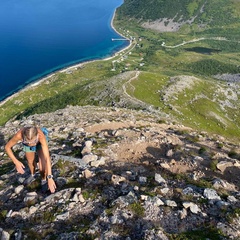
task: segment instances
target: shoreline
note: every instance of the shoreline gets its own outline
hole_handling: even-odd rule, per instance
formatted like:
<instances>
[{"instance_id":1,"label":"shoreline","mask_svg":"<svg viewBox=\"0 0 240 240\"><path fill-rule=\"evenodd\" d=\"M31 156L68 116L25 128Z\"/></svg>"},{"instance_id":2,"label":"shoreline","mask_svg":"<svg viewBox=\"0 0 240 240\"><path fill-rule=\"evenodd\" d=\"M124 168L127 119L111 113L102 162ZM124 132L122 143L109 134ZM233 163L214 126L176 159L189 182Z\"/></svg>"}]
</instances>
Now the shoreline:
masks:
<instances>
[{"instance_id":1,"label":"shoreline","mask_svg":"<svg viewBox=\"0 0 240 240\"><path fill-rule=\"evenodd\" d=\"M127 38L118 32L114 26L113 23L115 17L116 9L115 10L112 17L110 25L113 30L121 36L129 41L129 45L120 50L114 53L112 54L114 55L101 59L97 59L86 61L80 62L70 66L54 71L28 84L14 93L7 97L1 101L0 102L0 107L2 106L8 101L19 95L21 93L37 86L41 84L58 73L64 73L72 69L84 66L86 64L98 61L106 61L110 60L115 57L115 55L120 53L126 50L132 46L131 40Z\"/></svg>"}]
</instances>

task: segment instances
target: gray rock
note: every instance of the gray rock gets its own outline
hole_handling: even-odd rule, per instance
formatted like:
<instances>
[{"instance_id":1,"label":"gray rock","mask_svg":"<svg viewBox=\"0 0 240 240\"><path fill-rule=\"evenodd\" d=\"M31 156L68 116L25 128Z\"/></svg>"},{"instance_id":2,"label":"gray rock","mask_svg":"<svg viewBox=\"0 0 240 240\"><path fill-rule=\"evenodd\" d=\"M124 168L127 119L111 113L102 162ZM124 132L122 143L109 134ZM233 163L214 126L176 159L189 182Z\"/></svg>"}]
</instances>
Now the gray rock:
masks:
<instances>
[{"instance_id":1,"label":"gray rock","mask_svg":"<svg viewBox=\"0 0 240 240\"><path fill-rule=\"evenodd\" d=\"M144 240L169 240L169 239L164 233L162 230L150 229L152 230L147 229L144 233Z\"/></svg>"},{"instance_id":2,"label":"gray rock","mask_svg":"<svg viewBox=\"0 0 240 240\"><path fill-rule=\"evenodd\" d=\"M221 200L221 199L220 197L214 189L212 189L206 188L208 189L204 189L204 194L203 192L204 197L208 199L209 200Z\"/></svg>"},{"instance_id":3,"label":"gray rock","mask_svg":"<svg viewBox=\"0 0 240 240\"><path fill-rule=\"evenodd\" d=\"M156 173L155 176L155 181L160 184L162 183L166 183L166 181L160 174Z\"/></svg>"},{"instance_id":4,"label":"gray rock","mask_svg":"<svg viewBox=\"0 0 240 240\"><path fill-rule=\"evenodd\" d=\"M139 176L139 180L138 180L140 184L144 185L145 184L147 183L147 177L141 176Z\"/></svg>"},{"instance_id":5,"label":"gray rock","mask_svg":"<svg viewBox=\"0 0 240 240\"><path fill-rule=\"evenodd\" d=\"M0 227L0 232L1 240L9 240L10 238L10 234L6 231L5 231L1 228Z\"/></svg>"},{"instance_id":6,"label":"gray rock","mask_svg":"<svg viewBox=\"0 0 240 240\"><path fill-rule=\"evenodd\" d=\"M180 220L181 219L185 219L187 216L187 211L184 207L181 211L180 209L178 213L179 213Z\"/></svg>"},{"instance_id":7,"label":"gray rock","mask_svg":"<svg viewBox=\"0 0 240 240\"><path fill-rule=\"evenodd\" d=\"M217 169L218 169L222 172L224 172L227 167L232 167L233 165L233 163L228 161L222 161L220 162L216 165Z\"/></svg>"},{"instance_id":8,"label":"gray rock","mask_svg":"<svg viewBox=\"0 0 240 240\"><path fill-rule=\"evenodd\" d=\"M224 234L230 238L228 239L239 239L240 237L240 230L226 223L220 222L217 223L217 228Z\"/></svg>"},{"instance_id":9,"label":"gray rock","mask_svg":"<svg viewBox=\"0 0 240 240\"><path fill-rule=\"evenodd\" d=\"M170 190L170 189L166 187L164 188L163 188L160 190L162 194L166 195Z\"/></svg>"},{"instance_id":10,"label":"gray rock","mask_svg":"<svg viewBox=\"0 0 240 240\"><path fill-rule=\"evenodd\" d=\"M69 212L67 212L56 216L55 221L63 221L68 219L70 215Z\"/></svg>"},{"instance_id":11,"label":"gray rock","mask_svg":"<svg viewBox=\"0 0 240 240\"><path fill-rule=\"evenodd\" d=\"M27 194L24 199L24 203L27 204L35 204L37 202L38 198L38 194L35 192L31 192L27 193Z\"/></svg>"},{"instance_id":12,"label":"gray rock","mask_svg":"<svg viewBox=\"0 0 240 240\"><path fill-rule=\"evenodd\" d=\"M173 150L171 149L167 151L166 156L168 157L172 157L173 155Z\"/></svg>"},{"instance_id":13,"label":"gray rock","mask_svg":"<svg viewBox=\"0 0 240 240\"><path fill-rule=\"evenodd\" d=\"M161 198L156 196L152 198L151 201L153 205L160 206L164 205L164 202L160 199Z\"/></svg>"},{"instance_id":14,"label":"gray rock","mask_svg":"<svg viewBox=\"0 0 240 240\"><path fill-rule=\"evenodd\" d=\"M19 194L23 191L24 187L23 185L20 185L18 186L14 189L14 192L17 194Z\"/></svg>"},{"instance_id":15,"label":"gray rock","mask_svg":"<svg viewBox=\"0 0 240 240\"><path fill-rule=\"evenodd\" d=\"M87 167L86 166L88 162L87 162L83 159L76 158L63 155L55 154L51 154L52 160L56 162L60 160L66 161L70 162L75 163L79 166L85 168L83 167Z\"/></svg>"},{"instance_id":16,"label":"gray rock","mask_svg":"<svg viewBox=\"0 0 240 240\"><path fill-rule=\"evenodd\" d=\"M85 165L93 161L97 161L98 157L97 155L89 154L84 156L83 156L82 160L85 164Z\"/></svg>"},{"instance_id":17,"label":"gray rock","mask_svg":"<svg viewBox=\"0 0 240 240\"><path fill-rule=\"evenodd\" d=\"M85 142L85 146L88 148L91 148L93 143L91 143L93 142L89 140Z\"/></svg>"},{"instance_id":18,"label":"gray rock","mask_svg":"<svg viewBox=\"0 0 240 240\"><path fill-rule=\"evenodd\" d=\"M165 200L165 204L170 207L177 207L177 203L175 201L169 200Z\"/></svg>"},{"instance_id":19,"label":"gray rock","mask_svg":"<svg viewBox=\"0 0 240 240\"><path fill-rule=\"evenodd\" d=\"M228 202L222 201L217 201L216 204L218 207L218 208L222 209L226 209L226 206L227 208L230 204Z\"/></svg>"},{"instance_id":20,"label":"gray rock","mask_svg":"<svg viewBox=\"0 0 240 240\"><path fill-rule=\"evenodd\" d=\"M105 165L105 159L106 158L102 157L98 160L90 162L90 166L94 167L98 167L104 165Z\"/></svg>"},{"instance_id":21,"label":"gray rock","mask_svg":"<svg viewBox=\"0 0 240 240\"><path fill-rule=\"evenodd\" d=\"M57 238L57 240L78 240L79 238L79 232L73 232L69 233L64 233L60 234Z\"/></svg>"},{"instance_id":22,"label":"gray rock","mask_svg":"<svg viewBox=\"0 0 240 240\"><path fill-rule=\"evenodd\" d=\"M236 187L234 184L231 184L225 180L221 179L217 178L219 179L214 179L213 183L213 187L216 189L224 188L224 189L232 191L236 191L237 188Z\"/></svg>"},{"instance_id":23,"label":"gray rock","mask_svg":"<svg viewBox=\"0 0 240 240\"><path fill-rule=\"evenodd\" d=\"M197 204L190 202L184 202L183 204L184 208L187 208L185 209L189 208L192 213L197 214L200 212L201 212L201 210L198 206Z\"/></svg>"},{"instance_id":24,"label":"gray rock","mask_svg":"<svg viewBox=\"0 0 240 240\"><path fill-rule=\"evenodd\" d=\"M133 192L129 192L126 196L121 196L117 198L117 199L113 201L111 205L113 206L117 204L120 204L121 208L128 206L128 205L133 203L137 201L137 197Z\"/></svg>"},{"instance_id":25,"label":"gray rock","mask_svg":"<svg viewBox=\"0 0 240 240\"><path fill-rule=\"evenodd\" d=\"M239 201L233 196L228 196L227 199L230 203L235 203Z\"/></svg>"}]
</instances>

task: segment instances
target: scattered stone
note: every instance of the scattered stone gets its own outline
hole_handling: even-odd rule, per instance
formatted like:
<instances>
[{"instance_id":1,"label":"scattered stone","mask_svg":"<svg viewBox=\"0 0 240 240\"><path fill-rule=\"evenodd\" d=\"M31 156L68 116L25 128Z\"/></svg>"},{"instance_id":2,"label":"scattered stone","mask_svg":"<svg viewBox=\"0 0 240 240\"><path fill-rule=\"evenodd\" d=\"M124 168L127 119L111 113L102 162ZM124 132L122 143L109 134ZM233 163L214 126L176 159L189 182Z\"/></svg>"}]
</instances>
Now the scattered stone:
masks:
<instances>
[{"instance_id":1,"label":"scattered stone","mask_svg":"<svg viewBox=\"0 0 240 240\"><path fill-rule=\"evenodd\" d=\"M161 206L165 204L164 203L160 198L156 196L157 197L153 197L152 199L152 203L157 206Z\"/></svg>"},{"instance_id":2,"label":"scattered stone","mask_svg":"<svg viewBox=\"0 0 240 240\"><path fill-rule=\"evenodd\" d=\"M173 150L171 149L167 151L166 156L168 157L172 157L173 155Z\"/></svg>"},{"instance_id":3,"label":"scattered stone","mask_svg":"<svg viewBox=\"0 0 240 240\"><path fill-rule=\"evenodd\" d=\"M35 213L37 213L35 212L39 209L35 206L31 206L29 210L29 214L31 214L31 215Z\"/></svg>"},{"instance_id":4,"label":"scattered stone","mask_svg":"<svg viewBox=\"0 0 240 240\"><path fill-rule=\"evenodd\" d=\"M85 170L84 170L82 174L83 174L83 177L87 179L92 177L93 175L91 171L87 169Z\"/></svg>"},{"instance_id":5,"label":"scattered stone","mask_svg":"<svg viewBox=\"0 0 240 240\"><path fill-rule=\"evenodd\" d=\"M24 203L29 205L29 204L33 205L37 202L38 198L38 194L35 192L28 192L25 198L24 199Z\"/></svg>"},{"instance_id":6,"label":"scattered stone","mask_svg":"<svg viewBox=\"0 0 240 240\"><path fill-rule=\"evenodd\" d=\"M200 212L201 212L201 211L197 204L195 204L191 202L183 202L184 209L185 207L186 209L189 208L192 213L197 214Z\"/></svg>"},{"instance_id":7,"label":"scattered stone","mask_svg":"<svg viewBox=\"0 0 240 240\"><path fill-rule=\"evenodd\" d=\"M112 175L111 180L112 181L114 185L119 185L121 181L122 182L126 181L126 178L121 176L116 175Z\"/></svg>"},{"instance_id":8,"label":"scattered stone","mask_svg":"<svg viewBox=\"0 0 240 240\"><path fill-rule=\"evenodd\" d=\"M90 166L95 167L97 167L105 165L105 159L106 158L102 157L98 160L90 162Z\"/></svg>"},{"instance_id":9,"label":"scattered stone","mask_svg":"<svg viewBox=\"0 0 240 240\"><path fill-rule=\"evenodd\" d=\"M83 202L84 204L85 200L82 194L80 194L79 196L79 200L82 204Z\"/></svg>"},{"instance_id":10,"label":"scattered stone","mask_svg":"<svg viewBox=\"0 0 240 240\"><path fill-rule=\"evenodd\" d=\"M16 174L15 170L11 169L0 176L0 202L3 207L0 234L0 240L6 232L6 239L25 239L32 238L20 227L31 228L32 232L38 233L40 238L72 239L84 238L84 232L90 237L97 236L102 239L140 239L147 240L156 239L167 240L166 235L199 229L210 221L213 227L220 229L230 239L240 239L240 220L238 214L234 215L230 225L227 219L222 217L223 211L227 216L239 207L240 196L238 187L240 178L232 174L237 173L240 164L238 160L229 158L225 152L233 148L233 143L228 145L226 138L222 140L225 150L220 152L216 147L216 141L208 137L206 133L191 132L191 128L187 130L191 136L198 136L200 141L196 144L186 140L185 134L177 135L176 132L186 131L183 125L167 124L158 124L152 112L123 109L114 109L94 107L74 107L70 106L65 109L61 109L53 113L37 114L20 120L9 122L4 126L0 126L1 133L7 139L14 134L19 127L23 126L28 122L38 122L48 127L50 136L49 147L51 151L52 169L57 188L56 193L43 195L36 180L35 185L27 186L22 185L29 175L27 166L25 175ZM201 144L208 146L216 153L213 158L219 161L218 179L213 179L213 189L204 189L191 182L191 184L183 178L178 178L178 173L187 178L192 177L196 182L209 173L209 159L204 155L198 156L198 151ZM18 159L24 162L24 153L20 145L13 147ZM115 224L120 224L123 230L127 230L122 237L121 231L118 232ZM229 195L221 199L217 192L222 190ZM204 198L209 200L208 203L199 204ZM179 210L180 205L184 207ZM1 160L1 165L5 160ZM234 148L238 149L237 144ZM4 159L5 155L1 154Z\"/></svg>"},{"instance_id":11,"label":"scattered stone","mask_svg":"<svg viewBox=\"0 0 240 240\"><path fill-rule=\"evenodd\" d=\"M94 161L97 161L98 157L98 156L93 154L90 154L83 156L82 161L86 163L87 164Z\"/></svg>"},{"instance_id":12,"label":"scattered stone","mask_svg":"<svg viewBox=\"0 0 240 240\"><path fill-rule=\"evenodd\" d=\"M170 167L168 163L161 163L160 166L165 169L170 169Z\"/></svg>"},{"instance_id":13,"label":"scattered stone","mask_svg":"<svg viewBox=\"0 0 240 240\"><path fill-rule=\"evenodd\" d=\"M239 201L233 196L228 196L227 199L230 203L235 203Z\"/></svg>"},{"instance_id":14,"label":"scattered stone","mask_svg":"<svg viewBox=\"0 0 240 240\"><path fill-rule=\"evenodd\" d=\"M160 174L156 173L155 176L155 181L160 184L162 183L166 183L166 181Z\"/></svg>"},{"instance_id":15,"label":"scattered stone","mask_svg":"<svg viewBox=\"0 0 240 240\"><path fill-rule=\"evenodd\" d=\"M217 169L218 169L222 172L223 172L227 169L226 168L234 166L233 165L233 163L231 162L226 161L222 161L220 162L216 165Z\"/></svg>"},{"instance_id":16,"label":"scattered stone","mask_svg":"<svg viewBox=\"0 0 240 240\"><path fill-rule=\"evenodd\" d=\"M10 238L10 234L6 231L5 231L1 228L0 227L0 232L1 240L9 240Z\"/></svg>"},{"instance_id":17,"label":"scattered stone","mask_svg":"<svg viewBox=\"0 0 240 240\"><path fill-rule=\"evenodd\" d=\"M11 215L13 211L11 210L7 213L6 217L11 217Z\"/></svg>"},{"instance_id":18,"label":"scattered stone","mask_svg":"<svg viewBox=\"0 0 240 240\"><path fill-rule=\"evenodd\" d=\"M170 200L166 200L165 203L167 206L173 207L177 207L177 203L174 201Z\"/></svg>"},{"instance_id":19,"label":"scattered stone","mask_svg":"<svg viewBox=\"0 0 240 240\"><path fill-rule=\"evenodd\" d=\"M18 186L14 189L14 192L17 194L19 194L23 191L24 187L23 185L20 185Z\"/></svg>"},{"instance_id":20,"label":"scattered stone","mask_svg":"<svg viewBox=\"0 0 240 240\"><path fill-rule=\"evenodd\" d=\"M231 184L225 180L221 179L214 179L213 183L213 187L216 189L221 189L221 188L231 191L236 191L236 186L233 184Z\"/></svg>"},{"instance_id":21,"label":"scattered stone","mask_svg":"<svg viewBox=\"0 0 240 240\"><path fill-rule=\"evenodd\" d=\"M206 188L208 189L204 189L204 194L203 192L204 197L205 197L209 200L221 200L221 199L220 197L214 189L212 189Z\"/></svg>"},{"instance_id":22,"label":"scattered stone","mask_svg":"<svg viewBox=\"0 0 240 240\"><path fill-rule=\"evenodd\" d=\"M237 239L235 240L239 239L240 234L240 230L235 228L236 227L231 227L229 224L220 222L218 224L217 222L217 227L221 232L227 236L229 236L229 239Z\"/></svg>"},{"instance_id":23,"label":"scattered stone","mask_svg":"<svg viewBox=\"0 0 240 240\"><path fill-rule=\"evenodd\" d=\"M63 221L68 219L69 217L69 212L67 212L56 216L55 221Z\"/></svg>"},{"instance_id":24,"label":"scattered stone","mask_svg":"<svg viewBox=\"0 0 240 240\"><path fill-rule=\"evenodd\" d=\"M166 187L167 188L164 188L160 190L162 194L166 195L170 190L170 189Z\"/></svg>"},{"instance_id":25,"label":"scattered stone","mask_svg":"<svg viewBox=\"0 0 240 240\"><path fill-rule=\"evenodd\" d=\"M139 180L138 180L140 184L144 185L145 184L147 183L147 177L141 176L139 176Z\"/></svg>"},{"instance_id":26,"label":"scattered stone","mask_svg":"<svg viewBox=\"0 0 240 240\"><path fill-rule=\"evenodd\" d=\"M187 211L184 207L183 209L179 211L180 220L181 219L185 219L187 216Z\"/></svg>"}]
</instances>

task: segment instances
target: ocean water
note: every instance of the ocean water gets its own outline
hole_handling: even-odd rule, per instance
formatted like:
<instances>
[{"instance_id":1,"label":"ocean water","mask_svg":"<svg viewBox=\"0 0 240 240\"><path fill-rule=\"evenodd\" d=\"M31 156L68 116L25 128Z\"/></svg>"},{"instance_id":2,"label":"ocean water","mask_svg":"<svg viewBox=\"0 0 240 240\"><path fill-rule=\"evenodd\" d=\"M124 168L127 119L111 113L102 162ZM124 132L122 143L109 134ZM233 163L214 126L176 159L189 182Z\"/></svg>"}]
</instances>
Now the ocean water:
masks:
<instances>
[{"instance_id":1,"label":"ocean water","mask_svg":"<svg viewBox=\"0 0 240 240\"><path fill-rule=\"evenodd\" d=\"M121 37L111 27L111 22L115 9L123 3L124 0L35 0L0 0L0 100L2 100L30 83L55 71L84 61L102 58L110 56L115 52L129 45L128 41L113 41L110 39Z\"/></svg>"}]
</instances>

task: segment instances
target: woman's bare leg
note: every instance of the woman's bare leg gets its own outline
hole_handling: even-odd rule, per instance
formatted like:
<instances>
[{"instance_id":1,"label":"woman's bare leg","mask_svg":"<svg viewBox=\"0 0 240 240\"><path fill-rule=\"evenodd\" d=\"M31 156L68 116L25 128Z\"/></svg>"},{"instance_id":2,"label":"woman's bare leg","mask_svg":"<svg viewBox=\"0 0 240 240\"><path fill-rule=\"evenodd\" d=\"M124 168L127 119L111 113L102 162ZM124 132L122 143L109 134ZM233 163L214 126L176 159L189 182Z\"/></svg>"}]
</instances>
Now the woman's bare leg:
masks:
<instances>
[{"instance_id":1,"label":"woman's bare leg","mask_svg":"<svg viewBox=\"0 0 240 240\"><path fill-rule=\"evenodd\" d=\"M42 180L46 180L47 173L46 170L46 158L45 160L44 155L42 149L40 149L38 150L39 164L39 169L42 179Z\"/></svg>"},{"instance_id":2,"label":"woman's bare leg","mask_svg":"<svg viewBox=\"0 0 240 240\"><path fill-rule=\"evenodd\" d=\"M35 152L26 152L26 156L28 163L28 164L30 171L31 175L34 175L35 173L36 167L35 156Z\"/></svg>"}]
</instances>

